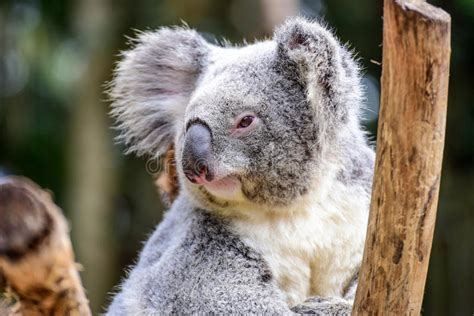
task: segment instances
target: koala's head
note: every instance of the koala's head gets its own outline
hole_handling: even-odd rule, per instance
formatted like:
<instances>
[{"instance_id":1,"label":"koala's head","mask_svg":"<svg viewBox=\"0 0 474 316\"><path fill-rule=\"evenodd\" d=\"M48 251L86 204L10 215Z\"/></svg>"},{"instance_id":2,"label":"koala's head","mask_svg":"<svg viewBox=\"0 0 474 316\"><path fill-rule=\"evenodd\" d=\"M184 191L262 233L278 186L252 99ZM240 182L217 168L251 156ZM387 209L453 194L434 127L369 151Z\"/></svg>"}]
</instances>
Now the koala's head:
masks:
<instances>
[{"instance_id":1,"label":"koala's head","mask_svg":"<svg viewBox=\"0 0 474 316\"><path fill-rule=\"evenodd\" d=\"M338 162L338 156L345 150L352 131L359 130L358 114L362 96L358 68L348 52L327 29L317 23L297 18L288 21L276 30L272 40L241 47L218 47L207 42L195 31L184 28L163 28L157 31L141 34L134 48L124 54L124 58L118 65L110 93L113 100L113 114L117 119L122 133L120 137L132 153L160 156L173 144L175 149L180 186L205 208L230 208L245 205L272 207L284 206L313 190L320 178L331 176Z\"/></svg>"}]
</instances>

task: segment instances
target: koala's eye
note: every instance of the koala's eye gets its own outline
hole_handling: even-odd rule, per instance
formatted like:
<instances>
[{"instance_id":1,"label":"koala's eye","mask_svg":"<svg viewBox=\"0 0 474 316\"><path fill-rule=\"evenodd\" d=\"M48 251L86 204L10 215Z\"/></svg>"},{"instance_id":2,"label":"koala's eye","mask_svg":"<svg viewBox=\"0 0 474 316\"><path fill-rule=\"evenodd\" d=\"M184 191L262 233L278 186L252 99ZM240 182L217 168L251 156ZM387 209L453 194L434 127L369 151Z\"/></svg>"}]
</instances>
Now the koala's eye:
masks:
<instances>
[{"instance_id":1,"label":"koala's eye","mask_svg":"<svg viewBox=\"0 0 474 316\"><path fill-rule=\"evenodd\" d=\"M230 132L231 136L236 137L241 137L249 135L252 132L260 125L261 121L258 116L251 112L245 112L236 117L235 116Z\"/></svg>"},{"instance_id":2,"label":"koala's eye","mask_svg":"<svg viewBox=\"0 0 474 316\"><path fill-rule=\"evenodd\" d=\"M240 121L237 126L237 128L242 129L242 128L246 128L250 126L254 120L255 117L250 115L246 115L248 116L244 116Z\"/></svg>"}]
</instances>

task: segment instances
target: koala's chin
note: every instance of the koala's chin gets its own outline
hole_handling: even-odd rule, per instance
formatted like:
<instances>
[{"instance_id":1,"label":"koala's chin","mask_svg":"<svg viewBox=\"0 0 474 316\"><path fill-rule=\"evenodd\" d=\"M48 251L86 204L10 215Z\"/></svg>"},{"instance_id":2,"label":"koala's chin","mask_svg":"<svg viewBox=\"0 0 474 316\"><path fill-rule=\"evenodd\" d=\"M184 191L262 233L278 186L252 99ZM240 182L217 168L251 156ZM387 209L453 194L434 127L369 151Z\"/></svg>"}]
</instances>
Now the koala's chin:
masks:
<instances>
[{"instance_id":1,"label":"koala's chin","mask_svg":"<svg viewBox=\"0 0 474 316\"><path fill-rule=\"evenodd\" d=\"M232 176L227 176L221 179L214 180L210 182L206 182L200 183L206 191L220 199L227 200L237 200L241 199L242 195L241 190L241 184L237 178Z\"/></svg>"},{"instance_id":2,"label":"koala's chin","mask_svg":"<svg viewBox=\"0 0 474 316\"><path fill-rule=\"evenodd\" d=\"M245 197L242 192L240 180L234 176L226 176L220 179L209 181L204 181L194 184L187 184L189 190L191 194L196 196L196 198L207 206L212 208L227 207L232 204L237 204L245 201Z\"/></svg>"}]
</instances>

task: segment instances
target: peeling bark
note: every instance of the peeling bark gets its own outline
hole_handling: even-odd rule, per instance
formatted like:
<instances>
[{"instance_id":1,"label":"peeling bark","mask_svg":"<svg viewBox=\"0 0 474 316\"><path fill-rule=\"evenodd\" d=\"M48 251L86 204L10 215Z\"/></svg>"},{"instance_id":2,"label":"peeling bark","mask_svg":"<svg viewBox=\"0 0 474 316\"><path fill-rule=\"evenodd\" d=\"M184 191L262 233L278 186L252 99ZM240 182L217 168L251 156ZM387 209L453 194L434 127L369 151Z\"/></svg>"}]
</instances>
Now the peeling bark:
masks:
<instances>
[{"instance_id":1,"label":"peeling bark","mask_svg":"<svg viewBox=\"0 0 474 316\"><path fill-rule=\"evenodd\" d=\"M377 146L377 154L369 222L363 262L360 273L360 279L353 310L354 315L379 314L418 315L421 309L436 216L445 132L450 52L450 17L447 13L420 0L384 0L383 64L381 84L382 89Z\"/></svg>"}]
</instances>

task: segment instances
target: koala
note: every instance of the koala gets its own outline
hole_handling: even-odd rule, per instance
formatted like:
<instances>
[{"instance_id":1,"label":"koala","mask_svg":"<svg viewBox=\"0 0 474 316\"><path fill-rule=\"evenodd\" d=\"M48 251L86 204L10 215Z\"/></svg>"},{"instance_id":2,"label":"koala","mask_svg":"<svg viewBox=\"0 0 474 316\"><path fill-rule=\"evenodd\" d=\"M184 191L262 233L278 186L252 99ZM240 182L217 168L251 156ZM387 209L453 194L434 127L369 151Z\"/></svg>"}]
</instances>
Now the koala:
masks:
<instances>
[{"instance_id":1,"label":"koala","mask_svg":"<svg viewBox=\"0 0 474 316\"><path fill-rule=\"evenodd\" d=\"M195 31L186 27L162 28L156 31L141 33L130 51L125 52L117 67L109 92L112 101L112 113L121 132L119 138L132 153L157 157L164 155L171 146L173 150L179 186L177 197L144 247L137 262L123 282L107 311L107 315L136 315L214 313L270 313L281 314L302 313L348 315L351 311L366 234L374 159L374 154L360 121L364 95L359 66L348 49L321 23L296 16L276 28L272 39L239 46L210 44Z\"/></svg>"}]
</instances>

